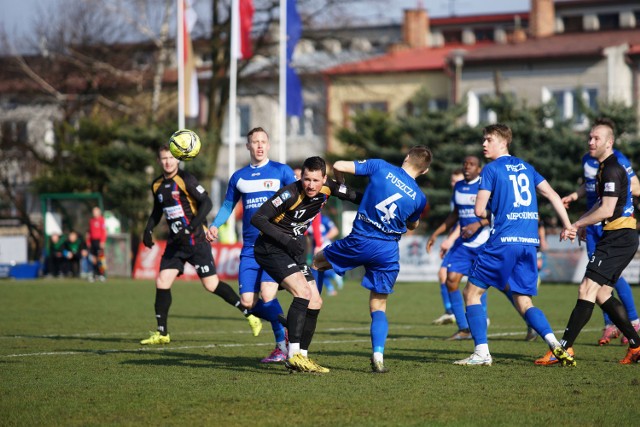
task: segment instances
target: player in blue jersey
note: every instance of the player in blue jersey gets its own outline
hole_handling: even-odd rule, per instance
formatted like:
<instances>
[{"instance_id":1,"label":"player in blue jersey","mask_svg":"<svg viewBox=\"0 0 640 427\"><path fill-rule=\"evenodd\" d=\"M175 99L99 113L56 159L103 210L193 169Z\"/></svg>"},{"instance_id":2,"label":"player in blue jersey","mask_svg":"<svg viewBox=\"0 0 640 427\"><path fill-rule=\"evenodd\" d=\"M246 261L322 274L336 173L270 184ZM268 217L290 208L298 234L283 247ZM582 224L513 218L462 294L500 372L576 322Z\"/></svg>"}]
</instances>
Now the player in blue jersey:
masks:
<instances>
[{"instance_id":1,"label":"player in blue jersey","mask_svg":"<svg viewBox=\"0 0 640 427\"><path fill-rule=\"evenodd\" d=\"M586 197L586 211L590 210L598 201L596 190L596 175L599 165L599 161L586 152L582 159L584 174L584 183L575 191L562 199L567 209L571 202ZM615 285L615 289L627 312L629 318L637 332L640 328L640 319L639 319L630 285L622 275ZM620 165L624 167L630 181L633 196L640 196L640 183L628 159L618 150L614 149L613 153L616 157ZM587 253L589 258L593 255L597 243L603 235L602 224L594 224L586 227L586 237ZM620 335L620 332L605 312L604 314L603 336L598 341L598 345L605 345ZM622 336L622 344L628 343L626 337Z\"/></svg>"},{"instance_id":2,"label":"player in blue jersey","mask_svg":"<svg viewBox=\"0 0 640 427\"><path fill-rule=\"evenodd\" d=\"M480 180L479 175L481 170L480 161L476 156L468 156L464 159L463 166L464 179L455 184L452 199L453 210L444 221L434 232L427 241L427 252L430 252L438 236L455 226L459 221L460 229L460 235L447 254L447 273L446 284L452 309L459 330L448 339L455 340L471 339L471 334L465 314L463 297L459 289L459 284L463 276L467 275L471 267L489 236L490 223L489 219L477 217L474 210Z\"/></svg>"},{"instance_id":3,"label":"player in blue jersey","mask_svg":"<svg viewBox=\"0 0 640 427\"><path fill-rule=\"evenodd\" d=\"M243 214L243 245L240 256L239 274L238 278L240 298L243 306L250 308L253 314L271 323L276 343L274 350L265 358L260 361L264 363L283 362L287 359L287 346L284 326L278 321L278 316L284 312L276 296L278 285L254 259L254 243L260 232L251 224L251 218L261 205L281 188L297 180L290 166L269 160L268 155L270 147L269 136L263 128L257 127L248 132L246 147L250 154L250 164L236 171L230 178L222 207L211 224L207 236L210 241L217 240L219 227L227 221L238 201L242 198Z\"/></svg>"},{"instance_id":4,"label":"player in blue jersey","mask_svg":"<svg viewBox=\"0 0 640 427\"><path fill-rule=\"evenodd\" d=\"M398 242L407 229L415 229L418 225L420 216L428 200L414 179L428 172L432 157L431 151L425 146L417 146L410 149L400 168L379 159L356 161L339 161L334 164L337 179L342 180L341 173L346 173L369 177L369 181L355 219L351 233L346 237L331 244L314 256L314 267L321 271L333 268L337 274L343 275L347 271L359 266L364 266L365 272L361 285L370 290L371 336L373 351L371 362L372 371L376 373L388 372L383 363L384 347L388 332L388 321L385 313L388 295L392 293L399 270L399 251Z\"/></svg>"},{"instance_id":5,"label":"player in blue jersey","mask_svg":"<svg viewBox=\"0 0 640 427\"><path fill-rule=\"evenodd\" d=\"M474 353L469 357L453 362L458 365L492 365L492 358L488 348L486 314L479 301L490 286L504 291L508 283L512 293L515 308L546 342L557 358L567 364L575 363L566 350L561 346L542 311L532 305L532 296L537 295L537 248L539 244L538 225L538 208L536 190L549 200L560 219L564 228L561 235L562 239L574 239L576 235L560 198L545 179L528 163L508 153L512 138L511 128L502 124L494 124L484 128L483 152L486 158L492 161L483 168L475 206L475 214L481 218L492 218L493 223L490 237L472 267L463 294L466 306L466 315L475 345Z\"/></svg>"},{"instance_id":6,"label":"player in blue jersey","mask_svg":"<svg viewBox=\"0 0 640 427\"><path fill-rule=\"evenodd\" d=\"M572 312L562 338L562 344L567 350L572 347L582 328L588 323L596 302L628 340L629 347L626 355L619 363L624 364L631 364L640 360L640 338L629 320L624 306L612 294L615 285L622 272L634 257L638 248L638 238L630 182L626 168L620 164L617 157L613 152L615 128L613 122L608 119L601 119L596 121L590 132L589 147L589 154L599 162L596 178L595 189L598 199L591 209L584 214L573 225L583 237L585 227L601 222L603 231L589 260L583 280L580 285L577 302Z\"/></svg>"},{"instance_id":7,"label":"player in blue jersey","mask_svg":"<svg viewBox=\"0 0 640 427\"><path fill-rule=\"evenodd\" d=\"M440 256L442 260L440 269L438 271L438 281L440 289L440 293L445 313L432 321L433 325L444 325L456 322L456 318L452 310L448 287L446 283L447 277L448 254L453 244L460 235L460 228L457 224L449 233L447 237L442 242L440 246ZM462 169L456 169L451 174L450 186L453 189L456 183L464 179L464 175ZM451 211L454 209L452 204Z\"/></svg>"}]
</instances>

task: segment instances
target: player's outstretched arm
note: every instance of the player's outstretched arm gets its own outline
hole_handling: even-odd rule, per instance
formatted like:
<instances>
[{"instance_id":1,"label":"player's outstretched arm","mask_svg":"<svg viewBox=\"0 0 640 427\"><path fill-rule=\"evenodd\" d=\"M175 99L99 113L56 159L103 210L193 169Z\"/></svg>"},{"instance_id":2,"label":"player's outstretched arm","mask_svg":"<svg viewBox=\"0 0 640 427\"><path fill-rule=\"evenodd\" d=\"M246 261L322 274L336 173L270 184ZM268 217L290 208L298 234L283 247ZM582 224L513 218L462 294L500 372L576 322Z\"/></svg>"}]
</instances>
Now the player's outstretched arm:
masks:
<instances>
[{"instance_id":1,"label":"player's outstretched arm","mask_svg":"<svg viewBox=\"0 0 640 427\"><path fill-rule=\"evenodd\" d=\"M474 211L477 216L481 218L488 218L489 214L486 208L487 208L488 202L491 195L491 191L479 189L477 196L475 204Z\"/></svg>"},{"instance_id":2,"label":"player's outstretched arm","mask_svg":"<svg viewBox=\"0 0 640 427\"><path fill-rule=\"evenodd\" d=\"M563 203L565 208L568 208L571 202L577 201L578 199L582 198L586 195L586 191L585 186L583 183L576 191L566 196L561 199Z\"/></svg>"},{"instance_id":3,"label":"player's outstretched arm","mask_svg":"<svg viewBox=\"0 0 640 427\"><path fill-rule=\"evenodd\" d=\"M576 236L577 229L572 225L562 200L555 190L554 190L546 180L540 183L536 188L540 194L549 200L560 219L563 225L564 230L561 234L561 240L571 239L572 243Z\"/></svg>"},{"instance_id":4,"label":"player's outstretched arm","mask_svg":"<svg viewBox=\"0 0 640 427\"><path fill-rule=\"evenodd\" d=\"M426 245L426 249L427 253L430 253L432 248L435 243L437 237L441 234L447 231L454 225L455 225L458 220L458 211L452 211L447 217L443 223L435 230L428 240Z\"/></svg>"},{"instance_id":5,"label":"player's outstretched arm","mask_svg":"<svg viewBox=\"0 0 640 427\"><path fill-rule=\"evenodd\" d=\"M634 176L630 178L631 190L632 195L635 197L640 197L640 182L637 176L634 175Z\"/></svg>"},{"instance_id":6,"label":"player's outstretched arm","mask_svg":"<svg viewBox=\"0 0 640 427\"><path fill-rule=\"evenodd\" d=\"M354 174L355 174L355 163L352 161L341 160L336 162L335 162L333 166L335 172Z\"/></svg>"}]
</instances>

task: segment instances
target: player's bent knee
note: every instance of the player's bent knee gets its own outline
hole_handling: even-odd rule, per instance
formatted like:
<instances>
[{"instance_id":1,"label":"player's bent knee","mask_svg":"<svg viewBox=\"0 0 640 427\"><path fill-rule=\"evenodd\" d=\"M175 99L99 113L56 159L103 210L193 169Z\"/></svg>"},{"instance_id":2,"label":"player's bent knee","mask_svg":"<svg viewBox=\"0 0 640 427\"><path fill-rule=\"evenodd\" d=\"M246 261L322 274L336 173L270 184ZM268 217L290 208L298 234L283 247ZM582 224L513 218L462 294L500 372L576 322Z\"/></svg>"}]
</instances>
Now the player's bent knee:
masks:
<instances>
[{"instance_id":1,"label":"player's bent knee","mask_svg":"<svg viewBox=\"0 0 640 427\"><path fill-rule=\"evenodd\" d=\"M309 304L309 309L320 310L322 307L323 303L323 299L319 296L317 297L312 297Z\"/></svg>"},{"instance_id":2,"label":"player's bent knee","mask_svg":"<svg viewBox=\"0 0 640 427\"><path fill-rule=\"evenodd\" d=\"M216 273L216 275L205 277L201 279L201 282L203 286L206 290L210 292L214 292L216 289L219 283L219 279L217 275Z\"/></svg>"},{"instance_id":3,"label":"player's bent knee","mask_svg":"<svg viewBox=\"0 0 640 427\"><path fill-rule=\"evenodd\" d=\"M244 293L240 295L240 297L241 305L246 308L252 308L256 305L258 298L257 294L248 292L249 293Z\"/></svg>"}]
</instances>

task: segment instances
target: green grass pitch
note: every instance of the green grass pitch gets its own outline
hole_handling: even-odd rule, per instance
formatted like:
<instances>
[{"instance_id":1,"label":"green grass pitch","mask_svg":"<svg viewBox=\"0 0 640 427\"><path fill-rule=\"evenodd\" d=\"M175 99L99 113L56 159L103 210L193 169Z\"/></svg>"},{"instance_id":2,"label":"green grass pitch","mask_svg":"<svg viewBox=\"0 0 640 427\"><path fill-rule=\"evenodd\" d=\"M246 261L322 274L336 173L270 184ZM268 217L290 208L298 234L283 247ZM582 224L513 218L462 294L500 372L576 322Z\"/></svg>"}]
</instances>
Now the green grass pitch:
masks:
<instances>
[{"instance_id":1,"label":"green grass pitch","mask_svg":"<svg viewBox=\"0 0 640 427\"><path fill-rule=\"evenodd\" d=\"M596 345L602 326L602 316L598 308L575 345L578 368L538 367L532 362L548 349L542 341L524 342L526 326L503 296L493 290L489 293L489 343L495 364L490 367L456 367L451 362L469 355L473 349L472 341L450 342L443 340L455 331L455 326L432 326L431 321L442 313L438 286L433 283L398 283L387 307L390 329L384 356L390 373L378 376L369 372L370 342L369 333L368 292L351 280L336 297L326 297L310 355L332 371L327 375L289 374L283 365L263 365L258 362L273 348L273 336L267 323L259 337L252 337L246 319L216 296L207 294L197 282L175 283L169 322L172 343L163 347L142 347L138 342L155 328L153 305L155 290L152 282L117 279L91 284L83 281L42 279L37 281L0 281L0 426L81 425L342 426L412 426L436 425L476 426L555 425L586 426L639 426L640 366L624 366L617 364L627 351L618 340L604 348ZM559 338L576 300L577 285L543 284L534 303L544 310ZM285 312L292 298L282 291L280 295ZM633 286L635 298L640 303L640 288Z\"/></svg>"}]
</instances>

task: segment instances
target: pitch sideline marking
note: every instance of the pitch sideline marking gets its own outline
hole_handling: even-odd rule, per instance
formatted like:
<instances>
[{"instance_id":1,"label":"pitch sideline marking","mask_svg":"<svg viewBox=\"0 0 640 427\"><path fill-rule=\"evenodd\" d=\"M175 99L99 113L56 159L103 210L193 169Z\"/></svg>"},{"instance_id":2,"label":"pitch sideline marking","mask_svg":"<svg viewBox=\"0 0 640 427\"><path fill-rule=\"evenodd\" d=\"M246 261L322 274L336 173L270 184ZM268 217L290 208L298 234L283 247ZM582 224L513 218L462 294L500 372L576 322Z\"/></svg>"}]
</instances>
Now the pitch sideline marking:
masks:
<instances>
[{"instance_id":1,"label":"pitch sideline marking","mask_svg":"<svg viewBox=\"0 0 640 427\"><path fill-rule=\"evenodd\" d=\"M254 347L271 346L274 344L270 342L268 343L243 343L211 344L195 346L148 347L143 348L121 349L90 350L84 351L59 351L0 355L0 358L34 357L49 356L84 355L90 354L95 355L123 353L138 353L198 349L224 348L243 347ZM332 344L353 343L370 342L370 338L365 339L343 340L317 340L313 342L316 344ZM52 335L34 336L37 338L60 337L94 336L99 335L131 335L127 333L106 334L93 333L81 335L79 334L71 335ZM488 334L487 337L498 337L522 335L522 331L517 332L505 332ZM368 330L368 327L364 328L333 328L325 329L324 332L352 330ZM429 340L429 338L408 338L390 338L386 341L406 341ZM414 329L413 325L393 328L396 329ZM32 338L33 336L19 336L17 335L10 338ZM592 332L600 329L584 329L585 332ZM190 334L202 334L202 332L197 331ZM553 333L559 333L563 331L559 330Z\"/></svg>"}]
</instances>

